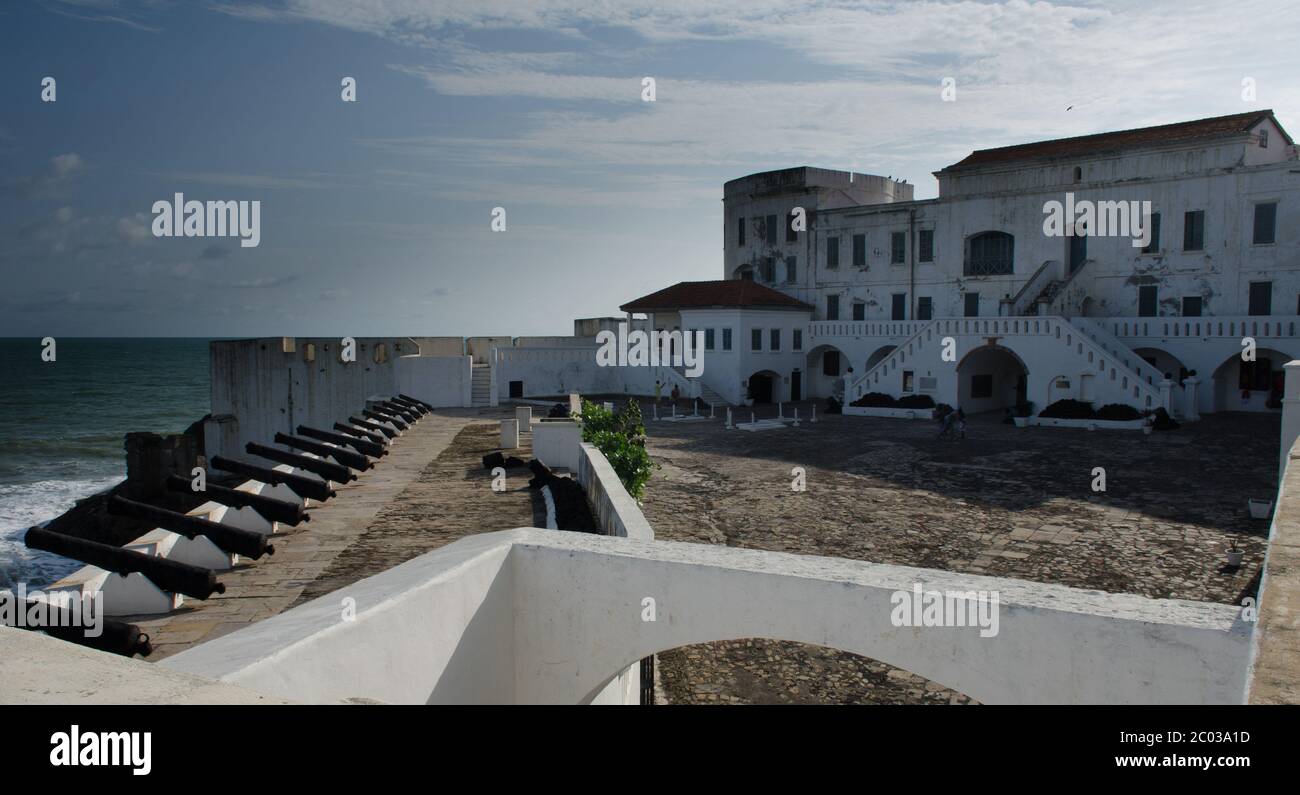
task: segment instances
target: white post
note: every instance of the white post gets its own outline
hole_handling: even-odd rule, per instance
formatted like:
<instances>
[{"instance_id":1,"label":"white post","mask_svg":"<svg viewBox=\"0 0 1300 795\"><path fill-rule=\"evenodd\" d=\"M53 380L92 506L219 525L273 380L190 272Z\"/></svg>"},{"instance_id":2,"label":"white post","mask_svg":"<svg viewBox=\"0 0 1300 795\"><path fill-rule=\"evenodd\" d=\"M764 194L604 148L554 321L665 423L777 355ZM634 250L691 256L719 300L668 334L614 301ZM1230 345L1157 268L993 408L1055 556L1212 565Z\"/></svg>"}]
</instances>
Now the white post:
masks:
<instances>
[{"instance_id":1,"label":"white post","mask_svg":"<svg viewBox=\"0 0 1300 795\"><path fill-rule=\"evenodd\" d=\"M519 421L516 419L506 419L501 421L500 432L500 447L504 449L515 449L519 447Z\"/></svg>"},{"instance_id":2,"label":"white post","mask_svg":"<svg viewBox=\"0 0 1300 795\"><path fill-rule=\"evenodd\" d=\"M1196 421L1200 419L1199 410L1199 377L1195 376L1189 376L1183 381L1184 397L1184 416L1186 421Z\"/></svg>"},{"instance_id":3,"label":"white post","mask_svg":"<svg viewBox=\"0 0 1300 795\"><path fill-rule=\"evenodd\" d=\"M726 422L725 429L734 429L734 426L732 418L732 411L729 406L726 411Z\"/></svg>"},{"instance_id":4,"label":"white post","mask_svg":"<svg viewBox=\"0 0 1300 795\"><path fill-rule=\"evenodd\" d=\"M752 425L756 425L756 413L753 411L751 411L751 423Z\"/></svg>"},{"instance_id":5,"label":"white post","mask_svg":"<svg viewBox=\"0 0 1300 795\"><path fill-rule=\"evenodd\" d=\"M658 411L658 405L657 401L654 405L653 418L654 422L659 420Z\"/></svg>"},{"instance_id":6,"label":"white post","mask_svg":"<svg viewBox=\"0 0 1300 795\"><path fill-rule=\"evenodd\" d=\"M711 419L715 418L714 409L715 411L715 404L710 403L710 411L709 418Z\"/></svg>"},{"instance_id":7,"label":"white post","mask_svg":"<svg viewBox=\"0 0 1300 795\"><path fill-rule=\"evenodd\" d=\"M793 426L798 427L800 426L798 409L797 405L794 409L794 417Z\"/></svg>"},{"instance_id":8,"label":"white post","mask_svg":"<svg viewBox=\"0 0 1300 795\"><path fill-rule=\"evenodd\" d=\"M1173 382L1167 377L1161 381L1159 386L1160 390L1160 399L1163 406L1172 416L1173 412L1172 395Z\"/></svg>"},{"instance_id":9,"label":"white post","mask_svg":"<svg viewBox=\"0 0 1300 795\"><path fill-rule=\"evenodd\" d=\"M677 416L676 411L676 405L675 400L672 406L672 418L675 420Z\"/></svg>"},{"instance_id":10,"label":"white post","mask_svg":"<svg viewBox=\"0 0 1300 795\"><path fill-rule=\"evenodd\" d=\"M778 420L784 420L783 411L783 403L779 401L778 406Z\"/></svg>"},{"instance_id":11,"label":"white post","mask_svg":"<svg viewBox=\"0 0 1300 795\"><path fill-rule=\"evenodd\" d=\"M1293 360L1284 365L1285 374L1279 461L1279 485L1284 476L1291 450L1300 434L1300 360Z\"/></svg>"},{"instance_id":12,"label":"white post","mask_svg":"<svg viewBox=\"0 0 1300 795\"><path fill-rule=\"evenodd\" d=\"M818 422L816 415L816 405L814 401L811 406L811 417L810 422L814 423Z\"/></svg>"}]
</instances>

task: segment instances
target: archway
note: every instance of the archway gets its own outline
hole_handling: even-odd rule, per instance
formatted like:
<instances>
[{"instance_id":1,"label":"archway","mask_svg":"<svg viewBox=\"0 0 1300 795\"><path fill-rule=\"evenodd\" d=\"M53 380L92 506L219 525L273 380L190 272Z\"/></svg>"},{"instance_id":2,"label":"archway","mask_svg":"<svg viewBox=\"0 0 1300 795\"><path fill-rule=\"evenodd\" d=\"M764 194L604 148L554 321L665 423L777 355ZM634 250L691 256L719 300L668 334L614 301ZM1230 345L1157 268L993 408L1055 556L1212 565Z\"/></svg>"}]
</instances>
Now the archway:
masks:
<instances>
[{"instance_id":1,"label":"archway","mask_svg":"<svg viewBox=\"0 0 1300 795\"><path fill-rule=\"evenodd\" d=\"M970 351L958 365L958 405L968 414L998 411L1013 407L1026 400L1028 371L1022 360L1010 349L995 345L985 345Z\"/></svg>"},{"instance_id":2,"label":"archway","mask_svg":"<svg viewBox=\"0 0 1300 795\"><path fill-rule=\"evenodd\" d=\"M781 375L771 370L763 370L748 376L746 388L746 398L756 405L773 403L784 399L783 384L783 379Z\"/></svg>"},{"instance_id":3,"label":"archway","mask_svg":"<svg viewBox=\"0 0 1300 795\"><path fill-rule=\"evenodd\" d=\"M836 381L852 366L849 357L841 350L831 345L820 345L810 350L806 355L804 394L805 399L825 398L833 395ZM861 375L855 371L854 376Z\"/></svg>"},{"instance_id":4,"label":"archway","mask_svg":"<svg viewBox=\"0 0 1300 795\"><path fill-rule=\"evenodd\" d=\"M1243 362L1241 354L1233 354L1217 367L1212 375L1213 411L1264 411L1279 409L1284 375L1283 366L1294 357L1273 349L1258 347L1253 362Z\"/></svg>"},{"instance_id":5,"label":"archway","mask_svg":"<svg viewBox=\"0 0 1300 795\"><path fill-rule=\"evenodd\" d=\"M1188 370L1180 359L1167 352L1157 348L1147 347L1134 348L1135 353L1162 373L1170 377L1176 384L1181 385L1188 374Z\"/></svg>"},{"instance_id":6,"label":"archway","mask_svg":"<svg viewBox=\"0 0 1300 795\"><path fill-rule=\"evenodd\" d=\"M865 364L864 372L868 371L875 366L895 350L897 346L893 345L887 345L879 348L868 357Z\"/></svg>"}]
</instances>

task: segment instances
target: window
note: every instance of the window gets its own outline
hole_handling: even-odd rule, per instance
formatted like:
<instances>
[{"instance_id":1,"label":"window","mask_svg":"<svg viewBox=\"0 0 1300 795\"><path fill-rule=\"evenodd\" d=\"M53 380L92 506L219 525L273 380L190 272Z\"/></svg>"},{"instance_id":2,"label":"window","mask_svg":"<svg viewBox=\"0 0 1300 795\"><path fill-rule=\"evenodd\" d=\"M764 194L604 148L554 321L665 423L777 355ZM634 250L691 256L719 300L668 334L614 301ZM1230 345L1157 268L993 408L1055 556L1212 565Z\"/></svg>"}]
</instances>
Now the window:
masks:
<instances>
[{"instance_id":1,"label":"window","mask_svg":"<svg viewBox=\"0 0 1300 795\"><path fill-rule=\"evenodd\" d=\"M891 320L906 320L906 299L907 297L905 293L897 293L892 295L892 303Z\"/></svg>"},{"instance_id":2,"label":"window","mask_svg":"<svg viewBox=\"0 0 1300 795\"><path fill-rule=\"evenodd\" d=\"M762 351L762 329L756 329L751 329L751 351Z\"/></svg>"},{"instance_id":3,"label":"window","mask_svg":"<svg viewBox=\"0 0 1300 795\"><path fill-rule=\"evenodd\" d=\"M1267 148L1269 139L1268 134L1268 128L1261 128L1259 132L1259 148Z\"/></svg>"},{"instance_id":4,"label":"window","mask_svg":"<svg viewBox=\"0 0 1300 795\"><path fill-rule=\"evenodd\" d=\"M973 292L964 293L964 317L979 317L979 293Z\"/></svg>"},{"instance_id":5,"label":"window","mask_svg":"<svg viewBox=\"0 0 1300 795\"><path fill-rule=\"evenodd\" d=\"M1198 317L1202 316L1202 312L1203 300L1201 296L1185 296L1182 300L1182 316L1187 317Z\"/></svg>"},{"instance_id":6,"label":"window","mask_svg":"<svg viewBox=\"0 0 1300 795\"><path fill-rule=\"evenodd\" d=\"M1082 172L1082 167L1076 166L1073 170L1073 183L1080 183L1083 177Z\"/></svg>"},{"instance_id":7,"label":"window","mask_svg":"<svg viewBox=\"0 0 1300 795\"><path fill-rule=\"evenodd\" d=\"M920 262L933 262L933 252L934 230L919 230L918 237L918 258Z\"/></svg>"},{"instance_id":8,"label":"window","mask_svg":"<svg viewBox=\"0 0 1300 795\"><path fill-rule=\"evenodd\" d=\"M764 282L771 283L775 282L775 258L769 256L762 259L762 273L761 277Z\"/></svg>"},{"instance_id":9,"label":"window","mask_svg":"<svg viewBox=\"0 0 1300 795\"><path fill-rule=\"evenodd\" d=\"M797 256L788 256L785 261L785 279L786 283L795 283L797 279Z\"/></svg>"},{"instance_id":10,"label":"window","mask_svg":"<svg viewBox=\"0 0 1300 795\"><path fill-rule=\"evenodd\" d=\"M794 329L792 332L792 350L797 351L802 351L802 329Z\"/></svg>"},{"instance_id":11,"label":"window","mask_svg":"<svg viewBox=\"0 0 1300 795\"><path fill-rule=\"evenodd\" d=\"M774 245L777 243L777 215L767 215L765 225L765 235L767 244Z\"/></svg>"},{"instance_id":12,"label":"window","mask_svg":"<svg viewBox=\"0 0 1300 795\"><path fill-rule=\"evenodd\" d=\"M836 295L829 295L826 299L826 320L838 320L839 297Z\"/></svg>"},{"instance_id":13,"label":"window","mask_svg":"<svg viewBox=\"0 0 1300 795\"><path fill-rule=\"evenodd\" d=\"M931 297L918 297L916 320L930 320L932 317L932 301Z\"/></svg>"},{"instance_id":14,"label":"window","mask_svg":"<svg viewBox=\"0 0 1300 795\"><path fill-rule=\"evenodd\" d=\"M1148 244L1142 248L1142 253L1151 254L1160 252L1160 243L1161 215L1158 213L1152 213L1148 221L1150 228L1150 240Z\"/></svg>"},{"instance_id":15,"label":"window","mask_svg":"<svg viewBox=\"0 0 1300 795\"><path fill-rule=\"evenodd\" d=\"M728 328L724 328L722 331L722 350L727 351L732 350L732 329Z\"/></svg>"},{"instance_id":16,"label":"window","mask_svg":"<svg viewBox=\"0 0 1300 795\"><path fill-rule=\"evenodd\" d=\"M1013 274L1014 236L1003 232L991 231L978 234L971 238L968 245L968 254L965 266L965 276L993 275Z\"/></svg>"},{"instance_id":17,"label":"window","mask_svg":"<svg viewBox=\"0 0 1300 795\"><path fill-rule=\"evenodd\" d=\"M786 233L785 238L786 242L795 242L798 238L797 232L794 227L794 222L796 217L793 210L787 215L786 224Z\"/></svg>"},{"instance_id":18,"label":"window","mask_svg":"<svg viewBox=\"0 0 1300 795\"><path fill-rule=\"evenodd\" d=\"M971 376L971 383L970 398L975 399L988 398L992 397L993 391L993 376L990 374L978 374Z\"/></svg>"},{"instance_id":19,"label":"window","mask_svg":"<svg viewBox=\"0 0 1300 795\"><path fill-rule=\"evenodd\" d=\"M714 350L715 346L715 330L711 328L705 330L705 335L704 346L706 351Z\"/></svg>"},{"instance_id":20,"label":"window","mask_svg":"<svg viewBox=\"0 0 1300 795\"><path fill-rule=\"evenodd\" d=\"M1254 216L1253 243L1258 245L1271 244L1275 243L1275 233L1277 202L1255 204Z\"/></svg>"},{"instance_id":21,"label":"window","mask_svg":"<svg viewBox=\"0 0 1300 795\"><path fill-rule=\"evenodd\" d=\"M827 250L826 265L828 269L838 269L839 265L839 237L829 237L827 240Z\"/></svg>"},{"instance_id":22,"label":"window","mask_svg":"<svg viewBox=\"0 0 1300 795\"><path fill-rule=\"evenodd\" d=\"M1202 251L1204 244L1204 211L1190 211L1185 213L1184 220L1184 232L1183 251Z\"/></svg>"},{"instance_id":23,"label":"window","mask_svg":"<svg viewBox=\"0 0 1300 795\"><path fill-rule=\"evenodd\" d=\"M866 268L866 234L856 234L852 236L852 263L854 268Z\"/></svg>"},{"instance_id":24,"label":"window","mask_svg":"<svg viewBox=\"0 0 1300 795\"><path fill-rule=\"evenodd\" d=\"M824 353L822 357L822 369L823 375L832 376L838 376L840 373L840 356L839 351L833 350L829 350Z\"/></svg>"},{"instance_id":25,"label":"window","mask_svg":"<svg viewBox=\"0 0 1300 795\"><path fill-rule=\"evenodd\" d=\"M893 232L891 235L891 264L903 264L905 261L905 251L906 233L902 232Z\"/></svg>"},{"instance_id":26,"label":"window","mask_svg":"<svg viewBox=\"0 0 1300 795\"><path fill-rule=\"evenodd\" d=\"M902 392L913 392L914 376L914 371L903 371L902 376Z\"/></svg>"},{"instance_id":27,"label":"window","mask_svg":"<svg viewBox=\"0 0 1300 795\"><path fill-rule=\"evenodd\" d=\"M770 329L770 343L769 350L774 351L779 351L781 348L781 329Z\"/></svg>"},{"instance_id":28,"label":"window","mask_svg":"<svg viewBox=\"0 0 1300 795\"><path fill-rule=\"evenodd\" d=\"M1152 317L1157 315L1157 287L1153 285L1139 286L1138 307L1138 312L1139 316Z\"/></svg>"},{"instance_id":29,"label":"window","mask_svg":"<svg viewBox=\"0 0 1300 795\"><path fill-rule=\"evenodd\" d=\"M861 321L865 320L865 303L860 301L854 301L852 309L852 317L854 321Z\"/></svg>"},{"instance_id":30,"label":"window","mask_svg":"<svg viewBox=\"0 0 1300 795\"><path fill-rule=\"evenodd\" d=\"M1271 361L1266 357L1250 362L1240 361L1239 382L1238 388L1243 390L1258 391L1269 391L1272 387L1272 372Z\"/></svg>"},{"instance_id":31,"label":"window","mask_svg":"<svg viewBox=\"0 0 1300 795\"><path fill-rule=\"evenodd\" d=\"M737 244L741 246L745 245L746 232L745 225L745 218L741 216L738 220L738 227Z\"/></svg>"},{"instance_id":32,"label":"window","mask_svg":"<svg viewBox=\"0 0 1300 795\"><path fill-rule=\"evenodd\" d=\"M1249 314L1253 316L1271 314L1271 282L1251 282L1249 286Z\"/></svg>"}]
</instances>

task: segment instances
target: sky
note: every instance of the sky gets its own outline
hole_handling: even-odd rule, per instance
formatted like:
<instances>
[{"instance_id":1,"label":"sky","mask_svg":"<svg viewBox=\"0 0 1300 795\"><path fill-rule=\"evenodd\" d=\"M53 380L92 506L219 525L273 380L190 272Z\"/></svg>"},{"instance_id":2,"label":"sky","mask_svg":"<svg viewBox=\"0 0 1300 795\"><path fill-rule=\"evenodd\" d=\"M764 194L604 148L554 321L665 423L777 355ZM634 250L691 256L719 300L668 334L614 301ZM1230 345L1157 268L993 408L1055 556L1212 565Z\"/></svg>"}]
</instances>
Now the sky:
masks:
<instances>
[{"instance_id":1,"label":"sky","mask_svg":"<svg viewBox=\"0 0 1300 795\"><path fill-rule=\"evenodd\" d=\"M430 2L415 0L222 0L15 0L0 7L0 336L570 335L574 318L617 314L619 304L680 281L722 278L722 183L753 172L806 165L906 178L921 199L938 194L933 172L977 149L1270 108L1293 134L1300 134L1300 19L1289 2L1162 0L1131 2L830 2L823 0L573 0ZM180 192L190 201L260 201L260 244L244 248L235 237L155 237L153 205ZM342 101L345 77L356 80L356 102ZM55 78L55 102L41 101L45 77ZM942 82L955 80L955 101L943 101ZM491 228L497 207L505 209L505 231ZM645 77L654 78L654 102L643 99Z\"/></svg>"}]
</instances>

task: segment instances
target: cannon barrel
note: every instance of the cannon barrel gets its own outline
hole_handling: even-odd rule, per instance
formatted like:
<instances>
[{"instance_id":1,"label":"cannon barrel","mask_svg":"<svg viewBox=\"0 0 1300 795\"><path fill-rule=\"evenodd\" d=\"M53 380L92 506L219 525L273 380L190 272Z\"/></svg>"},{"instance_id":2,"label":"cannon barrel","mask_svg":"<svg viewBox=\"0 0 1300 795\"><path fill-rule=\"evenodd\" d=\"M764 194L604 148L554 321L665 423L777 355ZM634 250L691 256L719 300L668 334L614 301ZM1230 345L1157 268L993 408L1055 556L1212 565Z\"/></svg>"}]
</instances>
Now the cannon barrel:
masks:
<instances>
[{"instance_id":1,"label":"cannon barrel","mask_svg":"<svg viewBox=\"0 0 1300 795\"><path fill-rule=\"evenodd\" d=\"M398 397L423 407L427 412L431 413L434 409L432 405L425 402L401 393L399 393Z\"/></svg>"},{"instance_id":2,"label":"cannon barrel","mask_svg":"<svg viewBox=\"0 0 1300 795\"><path fill-rule=\"evenodd\" d=\"M278 463L287 464L315 474L329 481L340 483L347 483L356 477L346 466L318 458L311 458L307 456L255 443L250 442L246 444L246 452Z\"/></svg>"},{"instance_id":3,"label":"cannon barrel","mask_svg":"<svg viewBox=\"0 0 1300 795\"><path fill-rule=\"evenodd\" d=\"M277 432L274 438L275 443L323 456L330 456L346 467L362 471L368 470L371 466L370 460L363 454L344 448L330 446L322 443L287 434ZM346 482L345 479L338 482Z\"/></svg>"},{"instance_id":4,"label":"cannon barrel","mask_svg":"<svg viewBox=\"0 0 1300 795\"><path fill-rule=\"evenodd\" d=\"M348 419L350 423L359 427L373 430L381 434L390 440L398 435L398 431L385 425L366 419L350 416Z\"/></svg>"},{"instance_id":5,"label":"cannon barrel","mask_svg":"<svg viewBox=\"0 0 1300 795\"><path fill-rule=\"evenodd\" d=\"M361 438L300 425L296 429L298 434L304 436L336 444L349 446L361 454L378 458L388 454L381 444Z\"/></svg>"},{"instance_id":6,"label":"cannon barrel","mask_svg":"<svg viewBox=\"0 0 1300 795\"><path fill-rule=\"evenodd\" d=\"M204 518L183 514L132 500L119 496L114 496L109 499L107 506L110 514L130 517L147 522L192 539L200 535L206 537L224 551L256 559L264 555L274 554L274 546L268 542L266 535L214 522Z\"/></svg>"},{"instance_id":7,"label":"cannon barrel","mask_svg":"<svg viewBox=\"0 0 1300 795\"><path fill-rule=\"evenodd\" d=\"M54 553L119 574L140 573L163 590L205 600L213 593L224 593L225 586L216 580L216 572L164 558L53 532L34 526L26 534L25 543L30 548Z\"/></svg>"},{"instance_id":8,"label":"cannon barrel","mask_svg":"<svg viewBox=\"0 0 1300 795\"><path fill-rule=\"evenodd\" d=\"M418 416L424 416L430 412L422 405L405 398L399 397L395 397L390 399L392 403L403 407L413 412Z\"/></svg>"},{"instance_id":9,"label":"cannon barrel","mask_svg":"<svg viewBox=\"0 0 1300 795\"><path fill-rule=\"evenodd\" d=\"M153 651L148 635L142 632L138 626L101 615L97 627L99 632L97 636L88 635L87 630L97 628L91 623L86 621L83 613L80 624L76 622L77 615L71 611L55 605L56 600L51 600L50 611L51 623L47 626L31 626L24 624L22 628L42 632L58 639L115 654L130 657L135 655L148 656ZM31 604L36 600L27 600Z\"/></svg>"},{"instance_id":10,"label":"cannon barrel","mask_svg":"<svg viewBox=\"0 0 1300 795\"><path fill-rule=\"evenodd\" d=\"M314 499L322 502L337 495L327 482L227 458L215 455L210 461L210 465L220 470L237 474L272 485L286 485L300 497Z\"/></svg>"},{"instance_id":11,"label":"cannon barrel","mask_svg":"<svg viewBox=\"0 0 1300 795\"><path fill-rule=\"evenodd\" d=\"M409 407L386 400L381 401L376 404L384 410L393 414L401 418L409 424L413 424L419 419L421 415Z\"/></svg>"},{"instance_id":12,"label":"cannon barrel","mask_svg":"<svg viewBox=\"0 0 1300 795\"><path fill-rule=\"evenodd\" d=\"M400 431L405 431L409 426L400 418L390 414L378 412L370 409L366 409L362 411L363 416L382 423L390 423Z\"/></svg>"},{"instance_id":13,"label":"cannon barrel","mask_svg":"<svg viewBox=\"0 0 1300 795\"><path fill-rule=\"evenodd\" d=\"M387 452L387 447L388 443L387 438L383 434L339 422L334 422L333 428L342 433L347 434L373 442L381 447Z\"/></svg>"},{"instance_id":14,"label":"cannon barrel","mask_svg":"<svg viewBox=\"0 0 1300 795\"><path fill-rule=\"evenodd\" d=\"M301 504L229 488L215 484L206 484L204 492L200 492L213 501L229 507L238 508L250 507L265 519L291 526L296 526L303 521L310 521L310 515L305 514ZM174 474L168 477L166 484L171 491L194 494L191 481L183 477Z\"/></svg>"}]
</instances>

